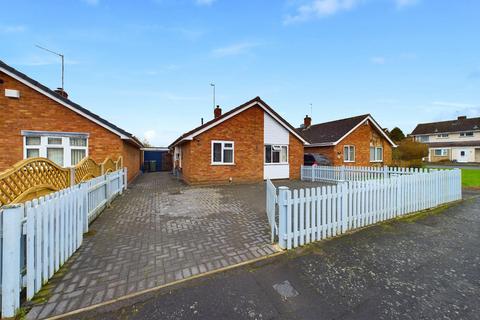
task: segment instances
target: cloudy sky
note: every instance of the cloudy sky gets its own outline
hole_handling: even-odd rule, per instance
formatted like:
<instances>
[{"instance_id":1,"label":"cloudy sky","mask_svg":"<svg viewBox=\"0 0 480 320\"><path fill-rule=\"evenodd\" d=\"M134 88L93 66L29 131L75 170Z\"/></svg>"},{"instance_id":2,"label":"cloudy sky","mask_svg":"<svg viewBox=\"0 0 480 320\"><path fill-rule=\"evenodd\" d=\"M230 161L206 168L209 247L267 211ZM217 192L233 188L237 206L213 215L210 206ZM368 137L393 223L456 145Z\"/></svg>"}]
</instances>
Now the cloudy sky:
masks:
<instances>
[{"instance_id":1,"label":"cloudy sky","mask_svg":"<svg viewBox=\"0 0 480 320\"><path fill-rule=\"evenodd\" d=\"M23 1L0 0L0 59L53 89L60 86L60 66L58 58L35 47L35 43L66 55L66 89L74 101L142 138L147 137L154 145L165 146L180 134L200 124L200 117L209 120L213 115L211 82L216 83L217 103L227 110L259 95L295 126L300 124L313 105L313 123L367 113L371 113L381 125L390 128L398 126L409 133L417 123L451 118L459 115L480 116L480 0L285 0L271 1L189 0L165 0L121 1L115 0Z\"/></svg>"}]
</instances>

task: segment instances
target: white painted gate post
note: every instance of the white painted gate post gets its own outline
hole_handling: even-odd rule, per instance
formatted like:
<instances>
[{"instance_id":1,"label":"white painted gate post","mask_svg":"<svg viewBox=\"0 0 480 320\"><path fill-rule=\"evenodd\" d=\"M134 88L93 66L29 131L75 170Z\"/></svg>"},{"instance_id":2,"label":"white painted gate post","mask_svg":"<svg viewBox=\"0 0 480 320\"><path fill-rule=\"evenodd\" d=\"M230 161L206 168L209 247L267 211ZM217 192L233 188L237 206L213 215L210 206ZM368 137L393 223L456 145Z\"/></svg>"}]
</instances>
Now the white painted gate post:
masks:
<instances>
[{"instance_id":1,"label":"white painted gate post","mask_svg":"<svg viewBox=\"0 0 480 320\"><path fill-rule=\"evenodd\" d=\"M20 291L21 287L20 258L21 253L20 246L22 234L22 221L24 214L24 205L16 204L3 207L2 212L3 217L2 230L3 230L2 257L2 318L14 317L16 312L20 305Z\"/></svg>"},{"instance_id":2,"label":"white painted gate post","mask_svg":"<svg viewBox=\"0 0 480 320\"><path fill-rule=\"evenodd\" d=\"M343 164L340 169L341 170L340 173L340 180L344 181L345 179L345 167Z\"/></svg>"},{"instance_id":3,"label":"white painted gate post","mask_svg":"<svg viewBox=\"0 0 480 320\"><path fill-rule=\"evenodd\" d=\"M384 168L384 179L387 179L388 177L388 166L385 165Z\"/></svg>"},{"instance_id":4,"label":"white painted gate post","mask_svg":"<svg viewBox=\"0 0 480 320\"><path fill-rule=\"evenodd\" d=\"M287 219L288 193L289 187L281 186L278 188L279 192L278 198L279 216L279 228L278 232L279 246L283 249L287 249Z\"/></svg>"},{"instance_id":5,"label":"white painted gate post","mask_svg":"<svg viewBox=\"0 0 480 320\"><path fill-rule=\"evenodd\" d=\"M88 201L89 195L88 185L87 183L83 183L81 184L83 207L83 233L87 233L89 229L89 216L88 218L89 210L89 205Z\"/></svg>"}]
</instances>

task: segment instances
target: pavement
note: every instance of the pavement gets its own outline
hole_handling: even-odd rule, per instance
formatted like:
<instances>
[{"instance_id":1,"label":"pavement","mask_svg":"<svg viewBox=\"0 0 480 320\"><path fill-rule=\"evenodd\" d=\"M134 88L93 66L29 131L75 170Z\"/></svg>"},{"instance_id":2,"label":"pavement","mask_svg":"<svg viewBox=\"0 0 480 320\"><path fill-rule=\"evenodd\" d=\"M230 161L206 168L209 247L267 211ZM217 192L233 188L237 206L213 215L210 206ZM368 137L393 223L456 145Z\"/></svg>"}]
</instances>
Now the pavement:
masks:
<instances>
[{"instance_id":1,"label":"pavement","mask_svg":"<svg viewBox=\"0 0 480 320\"><path fill-rule=\"evenodd\" d=\"M365 228L353 233L321 242L271 258L230 270L202 277L67 317L66 319L280 319L480 319L480 198L471 192L468 199L444 209L439 209Z\"/></svg>"},{"instance_id":2,"label":"pavement","mask_svg":"<svg viewBox=\"0 0 480 320\"><path fill-rule=\"evenodd\" d=\"M270 231L265 211L265 195L264 184L239 185L207 187L189 187L167 173L146 173L132 183L127 191L113 202L112 207L106 210L92 223L81 247L26 307L30 309L27 315L27 319L41 319L93 305L214 270L272 254L278 250L270 242Z\"/></svg>"},{"instance_id":3,"label":"pavement","mask_svg":"<svg viewBox=\"0 0 480 320\"><path fill-rule=\"evenodd\" d=\"M480 170L480 164L475 163L475 164L469 163L471 164L454 163L456 164L450 163L452 164L440 164L430 163L425 165L428 168L448 169L458 168L461 169L469 169Z\"/></svg>"}]
</instances>

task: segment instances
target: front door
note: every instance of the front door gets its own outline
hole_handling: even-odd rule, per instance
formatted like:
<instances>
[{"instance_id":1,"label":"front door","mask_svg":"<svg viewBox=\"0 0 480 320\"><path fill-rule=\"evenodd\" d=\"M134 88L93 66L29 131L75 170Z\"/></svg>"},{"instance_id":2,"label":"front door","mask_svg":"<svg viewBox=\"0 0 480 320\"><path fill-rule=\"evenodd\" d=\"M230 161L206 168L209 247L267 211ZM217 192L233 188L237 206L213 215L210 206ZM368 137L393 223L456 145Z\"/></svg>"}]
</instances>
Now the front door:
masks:
<instances>
[{"instance_id":1,"label":"front door","mask_svg":"<svg viewBox=\"0 0 480 320\"><path fill-rule=\"evenodd\" d=\"M459 155L458 162L468 162L467 152L467 150L463 150L463 149L459 151Z\"/></svg>"}]
</instances>

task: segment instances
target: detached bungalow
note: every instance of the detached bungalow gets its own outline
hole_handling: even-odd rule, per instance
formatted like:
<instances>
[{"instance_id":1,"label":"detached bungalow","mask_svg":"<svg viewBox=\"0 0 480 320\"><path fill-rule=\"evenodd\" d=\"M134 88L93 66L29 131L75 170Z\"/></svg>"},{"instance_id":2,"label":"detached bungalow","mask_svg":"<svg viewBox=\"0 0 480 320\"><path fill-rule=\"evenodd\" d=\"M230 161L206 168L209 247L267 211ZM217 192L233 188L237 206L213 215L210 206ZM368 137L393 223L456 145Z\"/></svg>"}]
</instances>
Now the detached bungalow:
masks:
<instances>
[{"instance_id":1,"label":"detached bungalow","mask_svg":"<svg viewBox=\"0 0 480 320\"><path fill-rule=\"evenodd\" d=\"M391 165L392 161L392 149L397 146L388 136L379 124L375 121L371 115L367 114L359 116L312 125L310 116L305 116L303 127L296 129L311 143L305 146L305 153L316 153L324 155L331 161L334 166L348 165L349 166L374 166Z\"/></svg>"},{"instance_id":2,"label":"detached bungalow","mask_svg":"<svg viewBox=\"0 0 480 320\"><path fill-rule=\"evenodd\" d=\"M133 179L140 171L142 143L131 134L75 103L68 99L67 93L60 89L52 90L4 63L0 60L0 171L5 170L20 160L33 157L45 157L64 167L74 166L84 157L89 156L99 163L103 161L108 157L117 158L121 155L123 159L123 163L128 169L128 176L129 180Z\"/></svg>"},{"instance_id":3,"label":"detached bungalow","mask_svg":"<svg viewBox=\"0 0 480 320\"><path fill-rule=\"evenodd\" d=\"M214 111L214 119L184 134L174 141L169 147L173 151L175 166L181 173L182 178L188 183L194 184L262 181L267 178L274 179L298 179L300 175L300 168L303 163L303 146L308 143L294 128L259 97L257 97L223 114L219 105Z\"/></svg>"}]
</instances>

